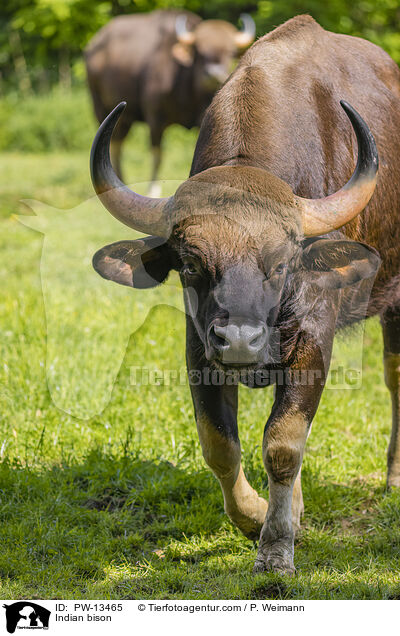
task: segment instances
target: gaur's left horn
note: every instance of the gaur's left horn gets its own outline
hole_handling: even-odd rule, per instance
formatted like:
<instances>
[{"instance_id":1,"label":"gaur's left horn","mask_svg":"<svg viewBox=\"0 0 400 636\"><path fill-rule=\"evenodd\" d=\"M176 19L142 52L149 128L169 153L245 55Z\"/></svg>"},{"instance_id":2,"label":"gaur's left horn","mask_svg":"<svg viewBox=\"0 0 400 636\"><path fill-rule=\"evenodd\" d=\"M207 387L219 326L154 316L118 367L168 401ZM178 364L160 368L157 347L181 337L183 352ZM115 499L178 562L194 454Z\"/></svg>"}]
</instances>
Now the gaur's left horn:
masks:
<instances>
[{"instance_id":1,"label":"gaur's left horn","mask_svg":"<svg viewBox=\"0 0 400 636\"><path fill-rule=\"evenodd\" d=\"M167 218L163 210L169 198L153 198L137 194L124 185L114 171L111 164L109 149L112 134L120 115L126 106L126 102L121 102L107 117L100 126L92 145L90 161L91 177L94 188L104 206L121 222L141 232L165 237L169 236Z\"/></svg>"},{"instance_id":2,"label":"gaur's left horn","mask_svg":"<svg viewBox=\"0 0 400 636\"><path fill-rule=\"evenodd\" d=\"M356 135L358 147L358 158L355 170L351 178L338 192L321 199L308 199L295 197L303 215L303 231L305 236L310 237L317 236L338 229L353 219L363 210L370 200L374 192L377 180L378 163L378 154L374 138L366 123L356 111L346 101L340 101L341 105L350 120Z\"/></svg>"},{"instance_id":3,"label":"gaur's left horn","mask_svg":"<svg viewBox=\"0 0 400 636\"><path fill-rule=\"evenodd\" d=\"M237 33L236 34L235 39L236 45L240 48L245 48L249 46L254 41L256 32L256 27L253 18L248 14L243 13L239 16L243 24L243 30Z\"/></svg>"}]
</instances>

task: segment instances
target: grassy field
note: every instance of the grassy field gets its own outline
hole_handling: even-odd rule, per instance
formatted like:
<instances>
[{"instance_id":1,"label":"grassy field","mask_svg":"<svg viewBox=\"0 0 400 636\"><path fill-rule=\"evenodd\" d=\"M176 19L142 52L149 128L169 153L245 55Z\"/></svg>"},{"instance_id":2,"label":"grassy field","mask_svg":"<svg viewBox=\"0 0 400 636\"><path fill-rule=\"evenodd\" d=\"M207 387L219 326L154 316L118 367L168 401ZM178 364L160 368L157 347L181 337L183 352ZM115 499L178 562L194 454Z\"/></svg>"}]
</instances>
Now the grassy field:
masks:
<instances>
[{"instance_id":1,"label":"grassy field","mask_svg":"<svg viewBox=\"0 0 400 636\"><path fill-rule=\"evenodd\" d=\"M136 385L132 380L132 366L177 370L184 368L184 317L176 278L159 290L134 292L99 279L90 268L92 253L106 243L129 236L129 231L112 220L96 202L82 203L93 195L88 174L89 147L78 148L59 148L43 154L4 151L0 158L1 287L0 292L1 363L0 368L0 511L1 515L0 598L121 598L253 599L400 598L400 492L385 492L385 461L390 425L389 396L383 382L380 323L370 320L365 330L362 385L358 390L326 390L316 417L303 464L305 515L295 554L296 578L251 574L256 548L231 525L224 513L220 488L201 457L188 388L183 381L160 386ZM266 494L267 484L261 457L262 430L272 404L272 391L240 389L240 424L244 467L252 485ZM183 179L187 175L195 139L195 134L172 128L167 135L162 178ZM139 127L130 138L125 158L126 178L131 183L147 180L150 162L145 128ZM352 367L361 335L356 332L337 344L335 358L343 367ZM52 208L34 206L40 216L16 220L13 214L30 214L20 199L40 200ZM95 129L85 97L79 96L83 125L90 121L85 140ZM13 119L8 135L15 135L28 124Z\"/></svg>"}]
</instances>

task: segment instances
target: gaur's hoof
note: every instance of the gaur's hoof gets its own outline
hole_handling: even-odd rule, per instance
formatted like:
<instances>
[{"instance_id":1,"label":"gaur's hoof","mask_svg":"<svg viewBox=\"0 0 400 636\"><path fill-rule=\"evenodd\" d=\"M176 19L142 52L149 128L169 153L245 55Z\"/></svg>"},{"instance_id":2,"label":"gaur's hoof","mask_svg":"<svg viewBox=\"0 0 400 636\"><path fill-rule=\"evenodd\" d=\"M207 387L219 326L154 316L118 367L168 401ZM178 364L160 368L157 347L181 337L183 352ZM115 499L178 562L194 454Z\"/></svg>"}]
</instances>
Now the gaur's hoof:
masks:
<instances>
[{"instance_id":1,"label":"gaur's hoof","mask_svg":"<svg viewBox=\"0 0 400 636\"><path fill-rule=\"evenodd\" d=\"M276 573L290 576L294 576L296 572L294 565L290 564L279 558L272 557L266 560L268 561L263 561L256 559L253 569L253 574L264 573Z\"/></svg>"}]
</instances>

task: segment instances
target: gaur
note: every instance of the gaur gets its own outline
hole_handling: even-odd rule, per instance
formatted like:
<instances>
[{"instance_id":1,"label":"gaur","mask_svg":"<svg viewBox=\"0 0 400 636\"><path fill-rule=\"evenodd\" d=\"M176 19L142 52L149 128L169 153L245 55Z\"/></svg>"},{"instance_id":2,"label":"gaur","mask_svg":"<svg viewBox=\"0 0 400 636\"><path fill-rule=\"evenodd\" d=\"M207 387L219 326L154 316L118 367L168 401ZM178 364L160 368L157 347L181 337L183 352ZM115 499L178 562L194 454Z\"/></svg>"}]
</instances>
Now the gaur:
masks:
<instances>
[{"instance_id":1,"label":"gaur","mask_svg":"<svg viewBox=\"0 0 400 636\"><path fill-rule=\"evenodd\" d=\"M257 41L243 56L237 68L215 96L203 119L189 177L170 198L152 198L139 195L125 187L113 171L109 157L109 139L124 106L117 107L102 124L93 143L91 165L93 185L104 206L120 221L150 237L108 245L97 252L92 262L99 275L129 287L144 288L163 283L172 268L180 272L186 308L187 346L186 354L188 370L216 369L253 387L275 383L275 400L264 430L263 457L269 484L269 504L248 484L242 468L237 419L237 382L191 384L191 390L203 456L221 484L226 513L247 537L260 539L254 570L294 573L294 538L303 509L300 473L305 444L324 387L335 331L369 316L380 315L383 326L385 379L393 400L393 425L388 454L388 487L400 486L400 431L399 427L400 349L400 71L384 50L362 39L326 32L309 16L297 16Z\"/></svg>"},{"instance_id":2,"label":"gaur","mask_svg":"<svg viewBox=\"0 0 400 636\"><path fill-rule=\"evenodd\" d=\"M121 178L121 144L135 121L144 121L149 125L153 160L150 191L154 195L158 190L156 180L161 160L161 142L164 131L170 125L176 123L188 128L199 125L206 109L209 105L215 92L227 78L232 69L232 63L254 40L255 26L251 17L245 14L241 16L244 26L243 31L238 31L234 26L223 20L203 20L191 12L175 10L158 10L147 14L121 15L112 20L96 34L85 49L85 59L88 81L96 116L100 122L123 99L128 101L127 107L122 115L114 133L111 146L112 164Z\"/></svg>"}]
</instances>

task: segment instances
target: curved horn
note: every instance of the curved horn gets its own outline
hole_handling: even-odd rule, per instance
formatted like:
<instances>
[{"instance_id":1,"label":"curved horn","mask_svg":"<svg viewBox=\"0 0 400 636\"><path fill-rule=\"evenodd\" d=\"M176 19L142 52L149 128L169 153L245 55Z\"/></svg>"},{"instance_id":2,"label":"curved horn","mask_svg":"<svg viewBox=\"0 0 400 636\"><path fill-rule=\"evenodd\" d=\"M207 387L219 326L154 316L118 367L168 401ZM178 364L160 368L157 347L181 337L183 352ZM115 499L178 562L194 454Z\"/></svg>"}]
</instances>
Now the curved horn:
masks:
<instances>
[{"instance_id":1,"label":"curved horn","mask_svg":"<svg viewBox=\"0 0 400 636\"><path fill-rule=\"evenodd\" d=\"M303 213L303 234L308 237L317 236L338 229L353 219L365 208L372 196L376 185L378 166L378 154L374 138L366 123L350 104L342 100L340 103L351 123L357 138L358 152L357 164L351 179L337 192L322 199L308 199L295 197Z\"/></svg>"},{"instance_id":2,"label":"curved horn","mask_svg":"<svg viewBox=\"0 0 400 636\"><path fill-rule=\"evenodd\" d=\"M124 185L113 170L110 159L109 148L112 133L119 118L127 103L122 101L107 117L100 126L92 145L90 160L91 177L94 188L104 206L120 221L132 228L144 233L148 233L160 236L168 236L168 225L164 210L168 198L153 198L140 195L132 191Z\"/></svg>"},{"instance_id":3,"label":"curved horn","mask_svg":"<svg viewBox=\"0 0 400 636\"><path fill-rule=\"evenodd\" d=\"M195 34L187 29L187 16L183 14L177 16L175 24L175 29L177 38L180 43L188 45L193 45L195 40Z\"/></svg>"},{"instance_id":4,"label":"curved horn","mask_svg":"<svg viewBox=\"0 0 400 636\"><path fill-rule=\"evenodd\" d=\"M236 34L235 39L236 45L240 48L245 48L249 46L254 41L256 32L256 27L253 18L248 14L243 13L239 16L243 24L243 30L237 33Z\"/></svg>"}]
</instances>

